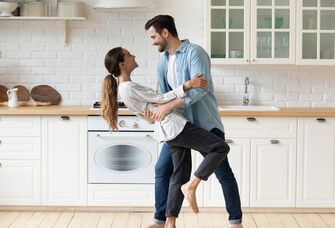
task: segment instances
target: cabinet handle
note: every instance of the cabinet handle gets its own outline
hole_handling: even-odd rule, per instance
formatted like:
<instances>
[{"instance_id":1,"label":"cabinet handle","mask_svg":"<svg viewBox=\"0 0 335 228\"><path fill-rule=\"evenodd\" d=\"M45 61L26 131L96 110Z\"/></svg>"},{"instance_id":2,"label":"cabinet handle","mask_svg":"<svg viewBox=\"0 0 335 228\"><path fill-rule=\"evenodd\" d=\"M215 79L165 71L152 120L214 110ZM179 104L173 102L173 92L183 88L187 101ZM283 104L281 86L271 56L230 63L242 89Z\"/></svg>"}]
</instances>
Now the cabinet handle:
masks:
<instances>
[{"instance_id":1,"label":"cabinet handle","mask_svg":"<svg viewBox=\"0 0 335 228\"><path fill-rule=\"evenodd\" d=\"M2 140L0 140L0 144L2 144Z\"/></svg>"},{"instance_id":2,"label":"cabinet handle","mask_svg":"<svg viewBox=\"0 0 335 228\"><path fill-rule=\"evenodd\" d=\"M256 62L256 60L254 59L252 59L252 62Z\"/></svg>"},{"instance_id":3,"label":"cabinet handle","mask_svg":"<svg viewBox=\"0 0 335 228\"><path fill-rule=\"evenodd\" d=\"M0 167L2 167L1 161L0 163Z\"/></svg>"},{"instance_id":4,"label":"cabinet handle","mask_svg":"<svg viewBox=\"0 0 335 228\"><path fill-rule=\"evenodd\" d=\"M317 122L326 122L326 119L324 118L317 118L317 120L316 118Z\"/></svg>"},{"instance_id":5,"label":"cabinet handle","mask_svg":"<svg viewBox=\"0 0 335 228\"><path fill-rule=\"evenodd\" d=\"M225 141L227 144L231 144L235 142L231 139L227 139Z\"/></svg>"},{"instance_id":6,"label":"cabinet handle","mask_svg":"<svg viewBox=\"0 0 335 228\"><path fill-rule=\"evenodd\" d=\"M63 121L68 120L70 120L70 117L68 116L62 116L59 118Z\"/></svg>"},{"instance_id":7,"label":"cabinet handle","mask_svg":"<svg viewBox=\"0 0 335 228\"><path fill-rule=\"evenodd\" d=\"M256 118L254 117L248 117L246 119L249 121L253 121L251 122L256 121Z\"/></svg>"},{"instance_id":8,"label":"cabinet handle","mask_svg":"<svg viewBox=\"0 0 335 228\"><path fill-rule=\"evenodd\" d=\"M247 58L246 62L249 63L249 60Z\"/></svg>"},{"instance_id":9,"label":"cabinet handle","mask_svg":"<svg viewBox=\"0 0 335 228\"><path fill-rule=\"evenodd\" d=\"M271 144L279 144L280 141L278 140L270 140Z\"/></svg>"}]
</instances>

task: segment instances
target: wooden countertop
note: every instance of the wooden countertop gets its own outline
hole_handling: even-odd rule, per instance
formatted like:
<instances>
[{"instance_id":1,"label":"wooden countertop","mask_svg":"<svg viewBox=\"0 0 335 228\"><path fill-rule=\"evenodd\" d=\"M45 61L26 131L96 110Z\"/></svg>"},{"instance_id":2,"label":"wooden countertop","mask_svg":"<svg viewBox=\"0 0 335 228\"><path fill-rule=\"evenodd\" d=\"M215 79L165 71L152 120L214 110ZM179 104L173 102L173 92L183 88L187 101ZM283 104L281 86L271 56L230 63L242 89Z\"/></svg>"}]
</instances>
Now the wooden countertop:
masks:
<instances>
[{"instance_id":1,"label":"wooden countertop","mask_svg":"<svg viewBox=\"0 0 335 228\"><path fill-rule=\"evenodd\" d=\"M62 106L56 105L54 106L48 106L26 107L11 108L5 107L0 107L0 115L76 115L80 116L91 115L101 115L101 110L91 110L90 106ZM289 117L303 116L308 117L335 117L335 108L281 108L280 111L220 111L220 116L269 116L278 117L282 116ZM119 109L119 115L132 115L133 113L125 109Z\"/></svg>"}]
</instances>

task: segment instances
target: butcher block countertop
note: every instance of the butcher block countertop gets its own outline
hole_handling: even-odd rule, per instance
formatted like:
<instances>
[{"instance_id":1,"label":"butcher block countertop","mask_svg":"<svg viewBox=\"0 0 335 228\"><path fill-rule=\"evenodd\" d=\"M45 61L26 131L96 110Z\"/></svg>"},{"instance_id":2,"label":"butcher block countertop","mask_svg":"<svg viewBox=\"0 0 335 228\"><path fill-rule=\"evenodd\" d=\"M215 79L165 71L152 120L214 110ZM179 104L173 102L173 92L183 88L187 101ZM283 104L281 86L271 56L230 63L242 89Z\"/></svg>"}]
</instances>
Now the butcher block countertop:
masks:
<instances>
[{"instance_id":1,"label":"butcher block countertop","mask_svg":"<svg viewBox=\"0 0 335 228\"><path fill-rule=\"evenodd\" d=\"M91 110L91 106L76 106L56 105L54 106L48 106L26 107L11 108L5 107L0 107L0 115L75 115L79 116L96 115L101 115L101 110ZM281 108L280 111L238 111L234 110L220 111L220 116L255 116L290 117L302 116L309 117L307 116L313 117L317 116L326 117L335 117L335 108ZM126 109L119 109L119 115L132 115L132 112Z\"/></svg>"}]
</instances>

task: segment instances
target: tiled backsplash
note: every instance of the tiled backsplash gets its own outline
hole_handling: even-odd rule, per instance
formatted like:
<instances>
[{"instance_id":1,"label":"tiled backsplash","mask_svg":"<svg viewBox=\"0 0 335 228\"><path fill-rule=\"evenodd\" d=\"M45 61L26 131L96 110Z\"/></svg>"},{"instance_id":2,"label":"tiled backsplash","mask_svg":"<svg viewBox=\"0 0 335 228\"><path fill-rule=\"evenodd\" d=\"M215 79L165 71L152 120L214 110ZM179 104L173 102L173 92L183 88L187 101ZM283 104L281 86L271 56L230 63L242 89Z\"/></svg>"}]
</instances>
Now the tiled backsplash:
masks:
<instances>
[{"instance_id":1,"label":"tiled backsplash","mask_svg":"<svg viewBox=\"0 0 335 228\"><path fill-rule=\"evenodd\" d=\"M69 37L69 46L64 46L64 22L58 21L38 21L0 20L0 84L10 87L21 83L31 89L34 85L45 84L53 86L60 92L63 98L62 104L89 104L100 98L101 83L106 73L103 63L105 55L109 49L118 46L122 46L134 53L140 66L133 75L133 80L155 88L156 84L156 66L159 55L157 48L152 45L144 30L144 25L147 20L158 14L170 14L175 17L180 39L189 38L191 42L197 43L204 46L204 19L203 0L183 0L157 1L159 6L155 9L145 10L117 10L105 9L93 10L90 6L95 2L92 0L86 0L87 8L87 21L68 21ZM269 104L284 107L335 107L335 66L279 66L275 65L249 66L213 66L212 70L218 104L241 104L244 90L243 83L246 76L250 77L250 104Z\"/></svg>"}]
</instances>

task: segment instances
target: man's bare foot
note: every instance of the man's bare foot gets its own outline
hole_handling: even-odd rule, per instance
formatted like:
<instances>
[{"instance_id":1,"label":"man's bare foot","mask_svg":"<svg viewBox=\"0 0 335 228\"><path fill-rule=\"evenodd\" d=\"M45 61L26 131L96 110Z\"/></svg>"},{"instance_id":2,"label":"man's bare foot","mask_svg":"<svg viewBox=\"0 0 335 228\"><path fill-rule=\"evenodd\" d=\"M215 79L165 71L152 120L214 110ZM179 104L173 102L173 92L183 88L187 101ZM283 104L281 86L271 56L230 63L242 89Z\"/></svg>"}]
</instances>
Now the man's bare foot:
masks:
<instances>
[{"instance_id":1,"label":"man's bare foot","mask_svg":"<svg viewBox=\"0 0 335 228\"><path fill-rule=\"evenodd\" d=\"M196 199L195 190L191 188L189 182L181 186L181 190L189 204L189 205L193 211L193 212L198 213L199 211Z\"/></svg>"},{"instance_id":2,"label":"man's bare foot","mask_svg":"<svg viewBox=\"0 0 335 228\"><path fill-rule=\"evenodd\" d=\"M159 224L155 223L150 225L146 228L164 228L165 224L166 223Z\"/></svg>"}]
</instances>

